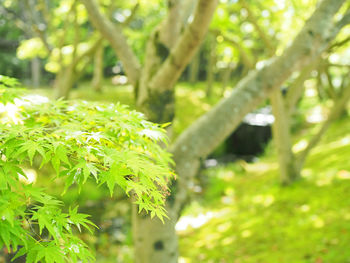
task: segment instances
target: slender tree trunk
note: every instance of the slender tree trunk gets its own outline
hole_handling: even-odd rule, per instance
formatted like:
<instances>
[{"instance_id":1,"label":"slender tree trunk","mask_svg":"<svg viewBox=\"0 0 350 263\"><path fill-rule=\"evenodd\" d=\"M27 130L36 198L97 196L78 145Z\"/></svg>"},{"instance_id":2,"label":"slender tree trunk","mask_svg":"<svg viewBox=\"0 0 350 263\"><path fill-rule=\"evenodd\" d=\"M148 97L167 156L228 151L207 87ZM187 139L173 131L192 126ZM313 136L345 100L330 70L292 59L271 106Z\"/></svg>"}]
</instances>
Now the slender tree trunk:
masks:
<instances>
[{"instance_id":1,"label":"slender tree trunk","mask_svg":"<svg viewBox=\"0 0 350 263\"><path fill-rule=\"evenodd\" d=\"M214 86L215 78L215 74L216 54L216 40L214 36L210 35L208 38L209 42L209 46L210 50L208 53L207 75L207 84L206 95L208 98L212 96L213 84Z\"/></svg>"},{"instance_id":2,"label":"slender tree trunk","mask_svg":"<svg viewBox=\"0 0 350 263\"><path fill-rule=\"evenodd\" d=\"M190 65L190 72L189 81L191 84L195 84L197 82L198 78L200 62L200 51L199 49L197 53L194 57Z\"/></svg>"},{"instance_id":3,"label":"slender tree trunk","mask_svg":"<svg viewBox=\"0 0 350 263\"><path fill-rule=\"evenodd\" d=\"M282 184L286 185L294 181L300 177L300 169L298 169L295 156L292 150L292 140L290 130L291 116L299 99L302 95L304 88L304 81L309 76L311 71L315 64L313 63L302 69L295 81L288 87L287 93L285 99L282 95L280 90L273 91L270 100L275 120L272 127L273 129L273 137L275 145L277 149L277 154L279 162L280 178Z\"/></svg>"},{"instance_id":4,"label":"slender tree trunk","mask_svg":"<svg viewBox=\"0 0 350 263\"><path fill-rule=\"evenodd\" d=\"M54 87L54 98L68 98L69 93L73 86L74 82L78 80L83 70L91 59L96 50L101 44L103 39L100 36L93 45L87 50L81 54L73 56L73 61L68 66L64 66L62 62L60 72L56 76Z\"/></svg>"},{"instance_id":5,"label":"slender tree trunk","mask_svg":"<svg viewBox=\"0 0 350 263\"><path fill-rule=\"evenodd\" d=\"M285 102L285 107L288 115L291 116L294 111L299 99L301 98L304 91L304 84L305 80L309 77L311 72L317 63L319 61L317 60L313 63L306 67L300 72L298 77L297 78L288 88L286 96L284 100Z\"/></svg>"},{"instance_id":6,"label":"slender tree trunk","mask_svg":"<svg viewBox=\"0 0 350 263\"><path fill-rule=\"evenodd\" d=\"M101 44L97 49L94 55L94 67L92 83L93 89L98 92L101 92L102 88L103 72L103 59L104 47L102 43Z\"/></svg>"},{"instance_id":7,"label":"slender tree trunk","mask_svg":"<svg viewBox=\"0 0 350 263\"><path fill-rule=\"evenodd\" d=\"M223 74L222 79L222 95L224 94L226 89L229 85L232 72L234 68L234 67L233 63L228 63L227 67L224 70L222 76Z\"/></svg>"},{"instance_id":8,"label":"slender tree trunk","mask_svg":"<svg viewBox=\"0 0 350 263\"><path fill-rule=\"evenodd\" d=\"M280 176L282 184L288 184L298 178L299 178L296 168L294 155L292 151L292 145L290 131L290 115L286 112L283 98L280 90L276 89L272 94L270 98L273 113L275 120L272 127L273 129L273 136L275 144L277 149L277 153L279 162Z\"/></svg>"},{"instance_id":9,"label":"slender tree trunk","mask_svg":"<svg viewBox=\"0 0 350 263\"><path fill-rule=\"evenodd\" d=\"M135 251L135 263L150 263L157 262L176 263L178 258L178 243L177 236L175 232L175 225L177 220L177 216L170 216L171 220L167 220L163 223L157 218L152 219L147 215L140 215L137 210L137 206L133 206L133 236Z\"/></svg>"},{"instance_id":10,"label":"slender tree trunk","mask_svg":"<svg viewBox=\"0 0 350 263\"><path fill-rule=\"evenodd\" d=\"M40 61L38 57L36 57L31 60L31 69L32 81L32 85L34 88L38 88L40 86L41 72L41 68Z\"/></svg>"},{"instance_id":11,"label":"slender tree trunk","mask_svg":"<svg viewBox=\"0 0 350 263\"><path fill-rule=\"evenodd\" d=\"M149 120L160 123L170 122L174 119L175 107L174 85L185 67L190 61L203 39L216 6L217 1L202 1L198 4L194 20L187 28L177 42L166 41L161 33L169 26L158 28L155 30L147 44L145 65L142 70L137 97L137 106L145 113ZM178 243L175 228L179 213L179 208L174 208L172 203L167 203L167 209L170 219L163 224L157 220L153 220L148 216L137 215L134 211L133 226L133 231L135 254L136 263L152 263L157 262L176 263L178 260ZM191 164L190 169L196 167ZM179 8L179 6L173 6L173 8ZM162 25L168 25L166 22ZM171 138L171 131L169 135Z\"/></svg>"},{"instance_id":12,"label":"slender tree trunk","mask_svg":"<svg viewBox=\"0 0 350 263\"><path fill-rule=\"evenodd\" d=\"M347 104L350 98L350 85L345 89L344 89L343 93L338 99L334 101L334 104L329 115L327 119L322 125L318 132L312 138L305 149L305 150L300 153L297 157L297 166L300 171L305 162L307 157L311 151L318 143L331 125L334 121L340 117L346 107Z\"/></svg>"},{"instance_id":13,"label":"slender tree trunk","mask_svg":"<svg viewBox=\"0 0 350 263\"><path fill-rule=\"evenodd\" d=\"M61 98L68 98L69 93L72 88L74 84L75 79L74 75L74 67L71 65L66 68L62 69L56 76L56 78L54 84L54 96L56 99Z\"/></svg>"}]
</instances>

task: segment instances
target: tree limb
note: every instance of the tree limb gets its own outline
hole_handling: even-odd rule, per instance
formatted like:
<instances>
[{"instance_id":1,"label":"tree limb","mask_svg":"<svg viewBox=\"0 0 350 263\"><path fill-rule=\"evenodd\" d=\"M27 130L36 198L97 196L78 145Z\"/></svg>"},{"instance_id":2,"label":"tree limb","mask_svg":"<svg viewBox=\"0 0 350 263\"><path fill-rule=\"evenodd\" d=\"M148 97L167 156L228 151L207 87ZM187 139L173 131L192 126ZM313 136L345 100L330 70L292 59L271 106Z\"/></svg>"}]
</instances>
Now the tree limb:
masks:
<instances>
[{"instance_id":1,"label":"tree limb","mask_svg":"<svg viewBox=\"0 0 350 263\"><path fill-rule=\"evenodd\" d=\"M188 185L197 172L189 169L192 164L199 166L200 159L204 158L239 125L244 116L250 112L265 100L272 91L280 87L290 76L295 71L300 69L309 64L323 52L341 28L334 25L332 18L346 0L324 0L318 7L310 18L305 24L302 30L296 37L290 47L285 50L281 56L271 60L271 63L260 70L251 72L250 74L239 82L229 97L223 99L211 110L196 121L178 137L171 149L173 153L176 166L176 170L179 177L176 183L180 185L176 189L176 199L173 206L178 213L186 201Z\"/></svg>"},{"instance_id":2,"label":"tree limb","mask_svg":"<svg viewBox=\"0 0 350 263\"><path fill-rule=\"evenodd\" d=\"M236 48L237 48L242 59L243 64L249 69L251 69L255 67L255 62L251 55L246 51L244 47L243 47L233 38L221 32L219 31L221 30L212 30L210 31L216 35L219 35L223 37L224 41L228 42L229 43Z\"/></svg>"},{"instance_id":3,"label":"tree limb","mask_svg":"<svg viewBox=\"0 0 350 263\"><path fill-rule=\"evenodd\" d=\"M127 42L127 40L124 36L120 27L111 23L99 10L99 7L95 0L81 0L88 12L90 20L94 27L99 30L103 37L107 39L116 53L118 57L122 62L130 82L134 85L138 82L141 67L139 62L136 56Z\"/></svg>"},{"instance_id":4,"label":"tree limb","mask_svg":"<svg viewBox=\"0 0 350 263\"><path fill-rule=\"evenodd\" d=\"M195 13L193 21L187 25L184 32L176 43L170 54L152 79L150 84L150 88L161 92L169 88L172 88L180 76L186 66L195 54L199 46L198 44L201 42L205 35L209 26L212 16L218 3L218 0L199 0Z\"/></svg>"},{"instance_id":5,"label":"tree limb","mask_svg":"<svg viewBox=\"0 0 350 263\"><path fill-rule=\"evenodd\" d=\"M307 157L310 152L317 144L321 139L331 125L335 119L339 118L341 114L346 106L350 98L350 84L344 91L341 97L334 101L334 104L329 115L327 119L322 125L317 134L312 137L312 138L305 149L297 156L297 164L299 169L302 167Z\"/></svg>"},{"instance_id":6,"label":"tree limb","mask_svg":"<svg viewBox=\"0 0 350 263\"><path fill-rule=\"evenodd\" d=\"M276 46L274 45L269 37L262 28L261 28L255 15L252 11L249 6L245 1L246 0L241 0L240 3L245 10L246 8L248 15L248 20L252 23L256 30L258 34L261 38L265 44L270 55L272 56L274 55L276 50Z\"/></svg>"}]
</instances>

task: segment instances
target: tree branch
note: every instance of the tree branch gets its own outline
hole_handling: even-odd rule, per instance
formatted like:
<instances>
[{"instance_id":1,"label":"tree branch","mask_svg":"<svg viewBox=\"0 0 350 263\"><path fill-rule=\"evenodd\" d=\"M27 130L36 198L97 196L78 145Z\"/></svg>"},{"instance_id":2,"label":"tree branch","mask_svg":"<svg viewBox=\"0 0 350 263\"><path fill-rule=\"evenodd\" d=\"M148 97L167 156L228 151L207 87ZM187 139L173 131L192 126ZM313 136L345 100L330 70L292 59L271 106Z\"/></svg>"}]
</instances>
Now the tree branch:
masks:
<instances>
[{"instance_id":1,"label":"tree branch","mask_svg":"<svg viewBox=\"0 0 350 263\"><path fill-rule=\"evenodd\" d=\"M299 99L302 96L304 88L304 84L305 80L309 77L311 72L315 67L315 66L318 62L318 59L311 64L302 69L299 74L297 78L289 85L287 93L285 99L285 107L288 114L288 116L292 114Z\"/></svg>"},{"instance_id":2,"label":"tree branch","mask_svg":"<svg viewBox=\"0 0 350 263\"><path fill-rule=\"evenodd\" d=\"M245 10L246 8L248 15L248 20L252 23L256 30L258 34L261 38L265 44L270 55L272 56L275 54L276 46L274 45L269 37L260 26L258 22L258 20L255 15L252 11L249 6L245 1L246 0L241 0L240 3Z\"/></svg>"},{"instance_id":3,"label":"tree branch","mask_svg":"<svg viewBox=\"0 0 350 263\"><path fill-rule=\"evenodd\" d=\"M136 13L140 6L139 2L137 2L135 6L132 8L131 13L122 24L123 27L127 26L132 22L134 18Z\"/></svg>"},{"instance_id":4,"label":"tree branch","mask_svg":"<svg viewBox=\"0 0 350 263\"><path fill-rule=\"evenodd\" d=\"M166 17L162 22L160 26L159 35L160 41L165 44L165 46L169 49L170 49L176 44L176 40L178 39L181 29L182 23L181 15L182 11L181 9L182 5L182 0L167 0L168 4L168 13Z\"/></svg>"},{"instance_id":5,"label":"tree branch","mask_svg":"<svg viewBox=\"0 0 350 263\"><path fill-rule=\"evenodd\" d=\"M235 39L221 32L219 31L221 30L211 30L212 33L222 36L224 40L225 41L229 43L236 48L237 48L242 59L243 64L249 69L251 69L255 67L255 61L245 48L240 45Z\"/></svg>"},{"instance_id":6,"label":"tree branch","mask_svg":"<svg viewBox=\"0 0 350 263\"><path fill-rule=\"evenodd\" d=\"M218 3L218 0L199 0L195 13L193 21L186 27L184 32L176 43L170 54L152 79L149 87L160 92L164 91L170 87L172 88L180 76L186 66L195 54L199 46L207 31L213 14Z\"/></svg>"},{"instance_id":7,"label":"tree branch","mask_svg":"<svg viewBox=\"0 0 350 263\"><path fill-rule=\"evenodd\" d=\"M245 115L249 113L266 99L272 91L280 87L290 76L294 71L299 70L310 63L324 51L340 29L335 26L333 22L333 17L345 0L324 0L319 6L289 47L284 52L280 57L272 59L270 64L258 71L253 71L246 77L240 81L229 97L223 99L211 110L196 121L180 135L171 149L173 153L176 165L176 170L179 177L176 183L181 185L175 189L177 193L175 197L174 208L179 212L186 200L188 186L196 172L190 171L191 164L198 165L200 159L204 158L238 126Z\"/></svg>"},{"instance_id":8,"label":"tree branch","mask_svg":"<svg viewBox=\"0 0 350 263\"><path fill-rule=\"evenodd\" d=\"M90 20L94 27L99 30L103 37L107 39L116 53L118 57L122 62L130 82L134 85L138 82L141 67L139 62L136 56L133 52L131 48L128 44L126 39L122 33L122 31L120 27L111 23L107 18L103 16L99 10L99 7L95 0L81 0L88 12Z\"/></svg>"},{"instance_id":9,"label":"tree branch","mask_svg":"<svg viewBox=\"0 0 350 263\"><path fill-rule=\"evenodd\" d=\"M333 122L335 120L340 117L340 116L347 104L350 98L350 84L344 91L341 97L336 100L334 100L334 104L329 115L327 119L322 125L317 134L312 137L312 138L305 149L297 156L297 164L299 169L302 167L307 157L310 152L317 144L321 139Z\"/></svg>"}]
</instances>

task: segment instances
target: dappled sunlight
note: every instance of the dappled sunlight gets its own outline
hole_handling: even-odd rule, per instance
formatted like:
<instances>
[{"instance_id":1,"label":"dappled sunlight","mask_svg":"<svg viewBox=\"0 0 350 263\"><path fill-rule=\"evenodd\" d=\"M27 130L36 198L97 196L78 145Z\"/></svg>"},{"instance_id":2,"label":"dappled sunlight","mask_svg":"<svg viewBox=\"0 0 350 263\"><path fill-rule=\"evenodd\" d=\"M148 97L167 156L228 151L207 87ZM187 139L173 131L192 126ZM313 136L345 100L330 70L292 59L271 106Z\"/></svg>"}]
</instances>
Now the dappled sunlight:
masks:
<instances>
[{"instance_id":1,"label":"dappled sunlight","mask_svg":"<svg viewBox=\"0 0 350 263\"><path fill-rule=\"evenodd\" d=\"M248 113L244 118L244 120L252 125L261 126L272 125L272 124L274 121L274 116L270 114L260 113L255 114L251 113Z\"/></svg>"},{"instance_id":2,"label":"dappled sunlight","mask_svg":"<svg viewBox=\"0 0 350 263\"><path fill-rule=\"evenodd\" d=\"M308 141L305 139L303 139L297 142L297 143L293 145L292 150L292 151L296 153L300 152L306 148L308 144Z\"/></svg>"},{"instance_id":3,"label":"dappled sunlight","mask_svg":"<svg viewBox=\"0 0 350 263\"><path fill-rule=\"evenodd\" d=\"M263 205L264 207L268 207L274 203L275 199L276 198L272 195L268 194L269 195L259 195L253 196L252 201L255 204Z\"/></svg>"},{"instance_id":4,"label":"dappled sunlight","mask_svg":"<svg viewBox=\"0 0 350 263\"><path fill-rule=\"evenodd\" d=\"M247 229L245 231L244 229L241 233L241 237L244 238L246 238L251 237L253 233L252 232L251 230Z\"/></svg>"},{"instance_id":5,"label":"dappled sunlight","mask_svg":"<svg viewBox=\"0 0 350 263\"><path fill-rule=\"evenodd\" d=\"M299 208L301 212L306 213L310 211L310 206L308 204L304 204L299 207Z\"/></svg>"},{"instance_id":6,"label":"dappled sunlight","mask_svg":"<svg viewBox=\"0 0 350 263\"><path fill-rule=\"evenodd\" d=\"M350 180L350 172L346 170L341 170L336 174L336 178L342 180Z\"/></svg>"},{"instance_id":7,"label":"dappled sunlight","mask_svg":"<svg viewBox=\"0 0 350 263\"><path fill-rule=\"evenodd\" d=\"M199 215L194 217L192 216L182 216L178 222L177 223L175 228L177 232L185 231L191 227L192 228L198 228L205 224L206 223L212 218L213 218L215 214L212 212L208 212L204 214L199 214Z\"/></svg>"},{"instance_id":8,"label":"dappled sunlight","mask_svg":"<svg viewBox=\"0 0 350 263\"><path fill-rule=\"evenodd\" d=\"M37 180L37 171L33 169L22 169L24 175L23 175L19 173L18 172L19 180L22 182L26 184L31 184L36 182Z\"/></svg>"},{"instance_id":9,"label":"dappled sunlight","mask_svg":"<svg viewBox=\"0 0 350 263\"><path fill-rule=\"evenodd\" d=\"M183 99L189 100L190 104L191 102L192 107L200 107L202 110L207 111L211 108L211 106L203 101L203 98L205 98L205 93L203 90L199 90L191 91L184 89L178 89L177 91L176 89L177 96L178 96Z\"/></svg>"},{"instance_id":10,"label":"dappled sunlight","mask_svg":"<svg viewBox=\"0 0 350 263\"><path fill-rule=\"evenodd\" d=\"M224 194L221 198L221 203L225 204L226 205L230 205L234 203L235 201L235 192L234 188L230 187L229 187L224 190Z\"/></svg>"},{"instance_id":11,"label":"dappled sunlight","mask_svg":"<svg viewBox=\"0 0 350 263\"><path fill-rule=\"evenodd\" d=\"M308 97L313 97L317 96L317 92L315 88L314 87L314 83L309 81L310 80L306 81L305 80L305 85L306 87L305 92L305 96Z\"/></svg>"},{"instance_id":12,"label":"dappled sunlight","mask_svg":"<svg viewBox=\"0 0 350 263\"><path fill-rule=\"evenodd\" d=\"M271 170L274 170L278 168L278 166L277 162L265 162L261 161L253 164L247 164L249 165L245 166L247 173L259 174L263 174Z\"/></svg>"},{"instance_id":13,"label":"dappled sunlight","mask_svg":"<svg viewBox=\"0 0 350 263\"><path fill-rule=\"evenodd\" d=\"M23 124L21 113L22 109L21 107L23 106L32 105L38 105L43 104L48 102L49 100L48 98L44 96L31 94L31 95L22 96L21 98L15 98L13 102L14 103L5 103L7 104L0 103L0 122L6 124Z\"/></svg>"},{"instance_id":14,"label":"dappled sunlight","mask_svg":"<svg viewBox=\"0 0 350 263\"><path fill-rule=\"evenodd\" d=\"M325 226L325 222L324 221L320 216L316 215L311 215L309 219L311 223L314 228L323 228Z\"/></svg>"},{"instance_id":15,"label":"dappled sunlight","mask_svg":"<svg viewBox=\"0 0 350 263\"><path fill-rule=\"evenodd\" d=\"M319 123L325 120L326 118L326 116L325 111L323 107L318 105L313 108L308 112L306 114L306 121L310 123Z\"/></svg>"},{"instance_id":16,"label":"dappled sunlight","mask_svg":"<svg viewBox=\"0 0 350 263\"><path fill-rule=\"evenodd\" d=\"M8 103L5 105L1 103L0 104L0 122L6 124L4 123L9 124L11 123L15 124L19 124L23 123L20 115L21 109L17 105L12 103Z\"/></svg>"}]
</instances>

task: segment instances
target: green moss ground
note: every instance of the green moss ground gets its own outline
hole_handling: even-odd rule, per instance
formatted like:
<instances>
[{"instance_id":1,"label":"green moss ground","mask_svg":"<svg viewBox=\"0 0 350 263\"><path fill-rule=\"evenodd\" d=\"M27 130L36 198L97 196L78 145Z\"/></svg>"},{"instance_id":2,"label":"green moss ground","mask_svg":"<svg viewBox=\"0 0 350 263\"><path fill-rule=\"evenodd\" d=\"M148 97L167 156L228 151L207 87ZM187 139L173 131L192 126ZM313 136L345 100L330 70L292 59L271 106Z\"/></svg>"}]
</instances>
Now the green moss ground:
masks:
<instances>
[{"instance_id":1,"label":"green moss ground","mask_svg":"<svg viewBox=\"0 0 350 263\"><path fill-rule=\"evenodd\" d=\"M180 249L183 262L284 263L343 263L350 262L350 118L344 118L334 123L321 142L314 150L307 160L302 179L290 186L285 187L279 186L276 156L271 146L267 152L258 162L251 164L241 162L209 169L205 171L203 176L207 176L208 182L204 192L186 211L185 216L207 214L212 215L210 220L198 228L190 227L184 231L180 232ZM308 135L313 129L301 131L302 136L296 136L296 142Z\"/></svg>"}]
</instances>

